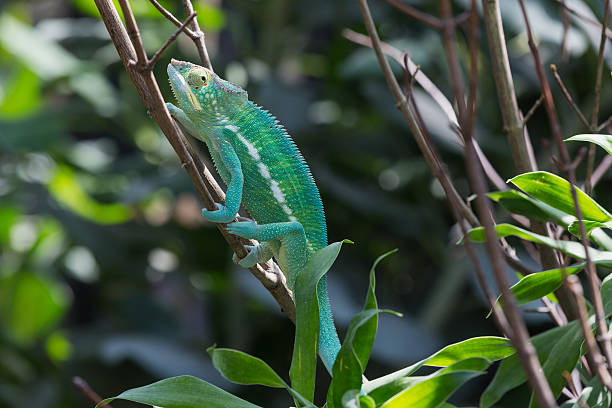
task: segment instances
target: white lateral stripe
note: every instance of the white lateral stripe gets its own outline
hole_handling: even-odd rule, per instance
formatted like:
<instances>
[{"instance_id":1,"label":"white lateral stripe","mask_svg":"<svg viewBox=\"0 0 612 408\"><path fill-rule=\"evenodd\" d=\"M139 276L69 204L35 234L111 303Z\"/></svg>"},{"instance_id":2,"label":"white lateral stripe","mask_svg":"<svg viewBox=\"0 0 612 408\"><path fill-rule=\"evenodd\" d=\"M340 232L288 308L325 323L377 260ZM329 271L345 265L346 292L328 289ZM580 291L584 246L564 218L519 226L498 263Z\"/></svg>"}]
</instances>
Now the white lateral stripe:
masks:
<instances>
[{"instance_id":1,"label":"white lateral stripe","mask_svg":"<svg viewBox=\"0 0 612 408\"><path fill-rule=\"evenodd\" d=\"M292 215L292 211L286 203L286 197L282 191L278 182L272 178L268 167L261 161L261 157L257 148L240 133L238 127L234 125L225 125L224 127L234 133L236 136L246 147L250 156L256 161L260 174L270 183L270 187L273 195L279 204L282 204L281 208L289 217L290 221L297 221L296 217ZM227 121L227 117L225 117L219 122L226 123Z\"/></svg>"}]
</instances>

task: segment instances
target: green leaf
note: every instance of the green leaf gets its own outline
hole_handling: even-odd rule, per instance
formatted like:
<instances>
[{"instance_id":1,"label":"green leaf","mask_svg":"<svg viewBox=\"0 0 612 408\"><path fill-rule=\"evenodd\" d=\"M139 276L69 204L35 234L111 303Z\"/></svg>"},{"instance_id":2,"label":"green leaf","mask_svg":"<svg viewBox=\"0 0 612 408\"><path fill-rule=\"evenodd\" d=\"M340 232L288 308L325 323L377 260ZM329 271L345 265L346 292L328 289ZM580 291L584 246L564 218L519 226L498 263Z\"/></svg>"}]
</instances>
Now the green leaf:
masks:
<instances>
[{"instance_id":1,"label":"green leaf","mask_svg":"<svg viewBox=\"0 0 612 408\"><path fill-rule=\"evenodd\" d=\"M149 385L128 390L115 397L107 399L103 402L110 402L116 399L126 400L139 403L167 408L199 408L203 407L212 408L258 408L258 406L250 403L200 379L190 376L179 376L162 380Z\"/></svg>"},{"instance_id":2,"label":"green leaf","mask_svg":"<svg viewBox=\"0 0 612 408\"><path fill-rule=\"evenodd\" d=\"M525 240L545 245L559 250L575 258L585 260L585 253L583 245L578 242L552 239L552 238L536 234L530 231L510 224L499 224L495 226L498 237L503 238L509 236L515 236ZM612 265L612 251L602 251L589 247L589 252L591 260L595 263L605 265ZM484 227L479 227L470 230L468 234L471 239L476 242L485 242Z\"/></svg>"},{"instance_id":3,"label":"green leaf","mask_svg":"<svg viewBox=\"0 0 612 408\"><path fill-rule=\"evenodd\" d=\"M546 222L551 221L557 224L565 227L577 218L564 212L560 211L517 190L505 190L501 191L488 193L489 197L503 206L507 210L512 213L524 216L533 220Z\"/></svg>"},{"instance_id":4,"label":"green leaf","mask_svg":"<svg viewBox=\"0 0 612 408\"><path fill-rule=\"evenodd\" d=\"M519 359L515 354L505 359L500 365L493 379L481 396L480 405L483 408L487 408L491 406L501 399L507 392L517 387L526 382L526 375ZM550 355L554 360L557 356L551 354L552 350L557 343L569 333L581 330L576 320L566 325L554 328L532 337L530 340L536 351L540 362L544 364Z\"/></svg>"},{"instance_id":5,"label":"green leaf","mask_svg":"<svg viewBox=\"0 0 612 408\"><path fill-rule=\"evenodd\" d=\"M342 408L375 408L376 404L375 400L371 397L366 395L362 395L359 390L348 390L344 395L342 399Z\"/></svg>"},{"instance_id":6,"label":"green leaf","mask_svg":"<svg viewBox=\"0 0 612 408\"><path fill-rule=\"evenodd\" d=\"M466 367L478 367L484 370L489 364L488 360L476 358L455 363L458 367L450 366L424 378L419 382L398 393L380 406L384 408L401 408L405 407L418 408L425 408L436 407L440 405L463 384L473 378L484 373L479 370L473 370Z\"/></svg>"},{"instance_id":7,"label":"green leaf","mask_svg":"<svg viewBox=\"0 0 612 408\"><path fill-rule=\"evenodd\" d=\"M362 385L362 376L368 361L377 330L378 318L378 312L396 313L391 311L378 310L375 294L375 269L380 261L397 250L392 250L382 255L376 259L370 271L370 282L363 310L352 319L344 341L334 364L332 379L328 392L327 401L328 408L340 407L345 393L352 389L360 389Z\"/></svg>"},{"instance_id":8,"label":"green leaf","mask_svg":"<svg viewBox=\"0 0 612 408\"><path fill-rule=\"evenodd\" d=\"M369 309L364 310L353 317L349 326L345 340L338 354L333 367L332 381L328 390L327 403L328 408L340 407L342 397L346 391L353 389L359 389L362 385L362 375L365 369L361 364L357 356L356 348L363 347L364 342L369 342L369 338L377 333L368 332L360 329L371 319L379 313L389 313L401 316L400 314L390 310Z\"/></svg>"},{"instance_id":9,"label":"green leaf","mask_svg":"<svg viewBox=\"0 0 612 408\"><path fill-rule=\"evenodd\" d=\"M74 172L68 166L58 166L48 185L49 190L52 196L59 202L77 214L96 223L105 224L112 224L127 222L132 216L133 211L130 207L120 204L105 204L97 202L85 192L77 182Z\"/></svg>"},{"instance_id":10,"label":"green leaf","mask_svg":"<svg viewBox=\"0 0 612 408\"><path fill-rule=\"evenodd\" d=\"M502 337L488 336L481 336L468 339L445 347L427 359L424 364L430 366L438 366L442 367L452 365L464 360L477 357L484 358L490 361L494 361L506 358L515 352L508 339Z\"/></svg>"},{"instance_id":11,"label":"green leaf","mask_svg":"<svg viewBox=\"0 0 612 408\"><path fill-rule=\"evenodd\" d=\"M516 298L519 306L544 297L556 290L563 282L565 276L576 274L584 268L585 264L582 263L571 266L539 272L524 276L514 285L510 288Z\"/></svg>"},{"instance_id":12,"label":"green leaf","mask_svg":"<svg viewBox=\"0 0 612 408\"><path fill-rule=\"evenodd\" d=\"M607 153L612 155L612 135L596 134L581 134L570 137L564 141L584 141L593 143L598 145L604 149Z\"/></svg>"},{"instance_id":13,"label":"green leaf","mask_svg":"<svg viewBox=\"0 0 612 408\"><path fill-rule=\"evenodd\" d=\"M41 97L41 81L33 72L21 65L12 76L6 80L6 87L4 90L0 104L0 114L3 118L10 119L17 119L31 115L40 108L42 100Z\"/></svg>"},{"instance_id":14,"label":"green leaf","mask_svg":"<svg viewBox=\"0 0 612 408\"><path fill-rule=\"evenodd\" d=\"M297 277L294 286L294 298L296 306L296 330L293 354L290 372L291 384L294 389L308 400L312 402L314 395L315 380L316 372L317 346L319 330L319 314L318 299L316 290L319 281L334 263L340 251L342 244L349 241L344 241L333 243L312 255L307 263Z\"/></svg>"},{"instance_id":15,"label":"green leaf","mask_svg":"<svg viewBox=\"0 0 612 408\"><path fill-rule=\"evenodd\" d=\"M585 352L581 350L581 345L583 341L583 334L581 328L576 326L563 335L554 346L551 351L549 357L542 366L543 372L548 382L555 397L559 396L566 382L562 374L564 371L571 372L575 367L580 357ZM537 406L533 393L532 392L530 408L536 408Z\"/></svg>"},{"instance_id":16,"label":"green leaf","mask_svg":"<svg viewBox=\"0 0 612 408\"><path fill-rule=\"evenodd\" d=\"M587 220L583 220L583 224L587 235L589 238L593 231L597 230L599 228L603 228L612 229L612 222L600 223L602 222ZM578 220L574 220L567 228L570 233L579 238L581 237L580 226Z\"/></svg>"},{"instance_id":17,"label":"green leaf","mask_svg":"<svg viewBox=\"0 0 612 408\"><path fill-rule=\"evenodd\" d=\"M398 380L407 381L406 378L424 365L439 366L448 366L470 358L482 357L490 361L500 360L512 355L515 352L508 340L504 338L491 336L484 336L469 339L449 345L427 358L408 367L370 381L364 384L362 390L368 394L379 388Z\"/></svg>"},{"instance_id":18,"label":"green leaf","mask_svg":"<svg viewBox=\"0 0 612 408\"><path fill-rule=\"evenodd\" d=\"M612 315L612 273L606 276L603 281L600 290L601 295L604 306L604 311L607 317L608 316Z\"/></svg>"},{"instance_id":19,"label":"green leaf","mask_svg":"<svg viewBox=\"0 0 612 408\"><path fill-rule=\"evenodd\" d=\"M551 173L541 171L522 174L509 180L526 193L537 199L563 212L576 216L570 183L564 179ZM602 222L612 221L612 215L586 194L576 187L576 192L578 200L582 213L584 219Z\"/></svg>"},{"instance_id":20,"label":"green leaf","mask_svg":"<svg viewBox=\"0 0 612 408\"><path fill-rule=\"evenodd\" d=\"M609 408L612 404L612 394L602 384L598 377L593 377L583 389L580 398L584 404L582 404L575 399L571 399L562 404L560 408L581 408L584 406L591 408Z\"/></svg>"},{"instance_id":21,"label":"green leaf","mask_svg":"<svg viewBox=\"0 0 612 408\"><path fill-rule=\"evenodd\" d=\"M288 386L274 371L269 365L262 360L237 350L222 348L216 348L213 346L207 349L207 351L211 357L215 368L227 379L232 382L245 385L251 385L256 384L278 388L284 388Z\"/></svg>"}]
</instances>

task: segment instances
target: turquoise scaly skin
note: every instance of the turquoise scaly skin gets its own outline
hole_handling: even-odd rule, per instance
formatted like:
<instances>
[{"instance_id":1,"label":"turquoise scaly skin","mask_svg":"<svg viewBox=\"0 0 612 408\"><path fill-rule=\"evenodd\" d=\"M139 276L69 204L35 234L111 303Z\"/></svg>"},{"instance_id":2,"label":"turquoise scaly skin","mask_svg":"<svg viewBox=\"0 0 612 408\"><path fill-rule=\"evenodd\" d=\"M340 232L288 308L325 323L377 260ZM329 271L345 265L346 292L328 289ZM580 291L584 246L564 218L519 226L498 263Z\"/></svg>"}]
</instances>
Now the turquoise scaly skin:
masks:
<instances>
[{"instance_id":1,"label":"turquoise scaly skin","mask_svg":"<svg viewBox=\"0 0 612 408\"><path fill-rule=\"evenodd\" d=\"M215 211L201 210L204 218L217 223L229 223L226 228L232 234L261 242L257 247L249 247L249 254L243 259L234 258L235 262L247 268L266 261L274 257L285 274L292 290L297 275L313 253L327 245L326 226L322 203L313 178L301 154L285 130L271 114L249 101L246 91L222 79L204 67L172 59L167 69L171 86L180 108L170 103L166 104L171 114L190 134L206 143L217 169L227 185L225 205L217 204ZM340 346L332 315L324 276L318 284L318 297L320 316L319 355L330 373ZM242 203L256 222L242 217L239 222L233 222Z\"/></svg>"}]
</instances>

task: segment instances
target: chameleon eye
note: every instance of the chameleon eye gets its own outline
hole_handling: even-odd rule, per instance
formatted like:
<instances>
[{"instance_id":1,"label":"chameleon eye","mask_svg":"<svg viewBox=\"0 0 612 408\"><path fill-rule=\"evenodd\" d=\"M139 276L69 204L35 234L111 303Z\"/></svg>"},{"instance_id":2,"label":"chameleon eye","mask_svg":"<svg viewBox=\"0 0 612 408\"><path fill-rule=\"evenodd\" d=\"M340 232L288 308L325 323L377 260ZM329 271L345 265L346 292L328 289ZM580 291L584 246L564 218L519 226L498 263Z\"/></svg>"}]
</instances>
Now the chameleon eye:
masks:
<instances>
[{"instance_id":1,"label":"chameleon eye","mask_svg":"<svg viewBox=\"0 0 612 408\"><path fill-rule=\"evenodd\" d=\"M203 83L203 85L206 85L207 79L207 77L203 75L202 77L201 75L201 79Z\"/></svg>"}]
</instances>

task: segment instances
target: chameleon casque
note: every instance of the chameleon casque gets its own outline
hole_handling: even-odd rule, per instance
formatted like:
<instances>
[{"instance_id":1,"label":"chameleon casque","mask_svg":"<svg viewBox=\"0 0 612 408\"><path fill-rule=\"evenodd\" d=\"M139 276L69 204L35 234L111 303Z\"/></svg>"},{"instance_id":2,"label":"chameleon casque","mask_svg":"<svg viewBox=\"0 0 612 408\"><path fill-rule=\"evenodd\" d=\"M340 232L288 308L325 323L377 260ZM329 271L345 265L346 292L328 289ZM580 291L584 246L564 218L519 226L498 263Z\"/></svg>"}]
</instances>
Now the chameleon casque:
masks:
<instances>
[{"instance_id":1,"label":"chameleon casque","mask_svg":"<svg viewBox=\"0 0 612 408\"><path fill-rule=\"evenodd\" d=\"M218 204L215 211L201 210L207 220L217 223L229 223L226 228L232 234L245 238L258 240L261 244L249 248L249 254L241 260L234 255L234 261L247 268L266 261L274 257L286 276L291 290L297 276L313 253L327 246L326 223L321 199L313 178L301 154L285 130L272 115L249 100L245 90L222 79L210 70L194 64L172 59L167 69L171 86L180 108L170 103L166 104L171 114L190 134L206 143L218 171L227 185L225 205ZM330 374L340 346L330 307L325 276L317 286L320 315L319 355ZM240 222L233 222L242 203L256 222L246 218L239 218Z\"/></svg>"}]
</instances>

